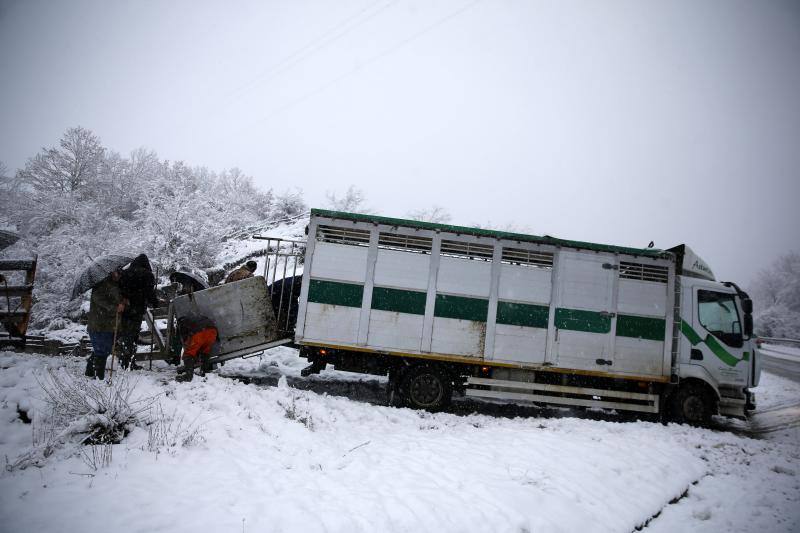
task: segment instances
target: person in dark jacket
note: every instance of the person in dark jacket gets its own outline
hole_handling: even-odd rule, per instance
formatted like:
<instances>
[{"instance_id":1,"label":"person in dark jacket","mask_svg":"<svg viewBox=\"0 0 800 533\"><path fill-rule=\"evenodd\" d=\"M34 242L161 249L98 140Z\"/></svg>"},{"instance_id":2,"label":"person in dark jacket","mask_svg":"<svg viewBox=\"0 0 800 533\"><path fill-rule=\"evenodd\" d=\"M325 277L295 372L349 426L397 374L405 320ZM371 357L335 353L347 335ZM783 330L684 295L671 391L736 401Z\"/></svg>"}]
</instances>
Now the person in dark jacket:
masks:
<instances>
[{"instance_id":1,"label":"person in dark jacket","mask_svg":"<svg viewBox=\"0 0 800 533\"><path fill-rule=\"evenodd\" d=\"M231 272L227 277L225 281L225 284L249 278L254 276L254 273L257 267L257 263L253 260L249 261L243 266Z\"/></svg>"},{"instance_id":2,"label":"person in dark jacket","mask_svg":"<svg viewBox=\"0 0 800 533\"><path fill-rule=\"evenodd\" d=\"M121 317L120 328L118 335L118 346L120 350L120 364L123 369L137 369L142 368L135 364L135 357L137 349L137 341L145 311L147 306L157 307L158 303L155 291L155 279L148 259L145 254L140 254L131 262L130 266L122 271L119 284L121 294L129 302Z\"/></svg>"},{"instance_id":3,"label":"person in dark jacket","mask_svg":"<svg viewBox=\"0 0 800 533\"><path fill-rule=\"evenodd\" d=\"M111 353L114 342L114 333L117 326L117 315L123 312L126 308L125 301L120 292L119 287L120 272L116 271L92 288L87 328L92 343L93 353L88 359L85 373L87 377L94 377L103 380L107 357Z\"/></svg>"},{"instance_id":4,"label":"person in dark jacket","mask_svg":"<svg viewBox=\"0 0 800 533\"><path fill-rule=\"evenodd\" d=\"M205 363L209 357L213 346L217 339L218 331L212 320L201 314L193 312L178 319L177 325L179 334L183 343L184 350L183 357L183 373L179 373L176 377L176 381L182 382L187 381L192 381L199 357Z\"/></svg>"}]
</instances>

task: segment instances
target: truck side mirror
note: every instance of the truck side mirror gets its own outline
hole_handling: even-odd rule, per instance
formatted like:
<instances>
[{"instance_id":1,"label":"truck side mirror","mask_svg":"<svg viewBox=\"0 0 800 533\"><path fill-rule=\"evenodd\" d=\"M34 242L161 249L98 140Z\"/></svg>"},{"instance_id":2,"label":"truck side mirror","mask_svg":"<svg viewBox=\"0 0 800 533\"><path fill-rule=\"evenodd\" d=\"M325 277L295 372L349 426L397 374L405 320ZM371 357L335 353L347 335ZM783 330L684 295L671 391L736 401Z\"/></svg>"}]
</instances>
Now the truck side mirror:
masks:
<instances>
[{"instance_id":1,"label":"truck side mirror","mask_svg":"<svg viewBox=\"0 0 800 533\"><path fill-rule=\"evenodd\" d=\"M748 298L743 298L741 302L744 313L748 315L752 313L753 311L753 306L752 299Z\"/></svg>"},{"instance_id":2,"label":"truck side mirror","mask_svg":"<svg viewBox=\"0 0 800 533\"><path fill-rule=\"evenodd\" d=\"M753 319L752 314L748 313L744 317L744 332L745 336L750 337L753 335Z\"/></svg>"}]
</instances>

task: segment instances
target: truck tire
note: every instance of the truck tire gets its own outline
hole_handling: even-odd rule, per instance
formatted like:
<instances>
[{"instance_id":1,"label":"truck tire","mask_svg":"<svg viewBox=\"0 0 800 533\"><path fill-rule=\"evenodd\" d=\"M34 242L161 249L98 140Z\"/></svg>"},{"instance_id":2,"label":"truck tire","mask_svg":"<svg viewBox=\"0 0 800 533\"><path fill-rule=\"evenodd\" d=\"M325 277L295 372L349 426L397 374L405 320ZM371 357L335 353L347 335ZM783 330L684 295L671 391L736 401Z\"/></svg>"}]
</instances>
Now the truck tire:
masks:
<instances>
[{"instance_id":1,"label":"truck tire","mask_svg":"<svg viewBox=\"0 0 800 533\"><path fill-rule=\"evenodd\" d=\"M405 371L401 378L399 391L405 405L414 409L423 409L431 411L438 411L448 406L452 398L452 383L449 374L437 366L426 364L414 365Z\"/></svg>"},{"instance_id":2,"label":"truck tire","mask_svg":"<svg viewBox=\"0 0 800 533\"><path fill-rule=\"evenodd\" d=\"M705 426L710 422L713 411L713 401L708 392L701 386L694 384L687 384L679 388L670 398L669 404L670 418L674 422L687 424L695 426Z\"/></svg>"}]
</instances>

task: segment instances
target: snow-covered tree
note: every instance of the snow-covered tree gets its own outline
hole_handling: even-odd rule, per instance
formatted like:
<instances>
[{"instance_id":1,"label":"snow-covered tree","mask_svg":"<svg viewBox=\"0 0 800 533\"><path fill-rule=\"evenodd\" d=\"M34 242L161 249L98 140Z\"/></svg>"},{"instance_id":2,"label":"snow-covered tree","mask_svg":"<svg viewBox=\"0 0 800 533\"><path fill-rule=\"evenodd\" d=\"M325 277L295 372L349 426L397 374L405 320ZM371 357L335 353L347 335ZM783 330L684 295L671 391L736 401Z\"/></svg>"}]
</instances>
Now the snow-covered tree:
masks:
<instances>
[{"instance_id":1,"label":"snow-covered tree","mask_svg":"<svg viewBox=\"0 0 800 533\"><path fill-rule=\"evenodd\" d=\"M92 132L79 126L68 129L59 142L59 147L46 148L28 161L25 167L19 174L20 178L39 191L52 191L60 193L73 193L95 180L100 172L105 150L102 146L99 138Z\"/></svg>"},{"instance_id":2,"label":"snow-covered tree","mask_svg":"<svg viewBox=\"0 0 800 533\"><path fill-rule=\"evenodd\" d=\"M276 196L274 202L274 208L271 218L277 221L295 217L305 212L307 207L302 197L302 191L298 189L293 190L288 190L281 194Z\"/></svg>"},{"instance_id":3,"label":"snow-covered tree","mask_svg":"<svg viewBox=\"0 0 800 533\"><path fill-rule=\"evenodd\" d=\"M410 219L419 221L446 224L450 222L452 217L446 209L438 205L434 205L428 208L419 209L410 211L407 215Z\"/></svg>"},{"instance_id":4,"label":"snow-covered tree","mask_svg":"<svg viewBox=\"0 0 800 533\"><path fill-rule=\"evenodd\" d=\"M121 251L147 254L156 268L164 273L179 268L206 268L214 266L224 238L244 228L300 215L307 210L300 191L289 191L276 197L256 186L253 179L235 167L218 174L203 167L191 167L180 161L173 162L160 160L155 152L141 147L126 157L103 147L99 138L89 130L79 127L68 129L57 146L43 149L29 160L13 179L6 170L0 173L0 223L17 228L24 238L3 254L37 253L39 258L32 319L34 327L60 328L66 318L75 318L80 312L80 301L68 302L73 279L91 259L108 252Z\"/></svg>"},{"instance_id":5,"label":"snow-covered tree","mask_svg":"<svg viewBox=\"0 0 800 533\"><path fill-rule=\"evenodd\" d=\"M800 339L800 252L790 252L780 257L767 268L761 271L751 290L755 308L755 316L756 330L760 335L770 337L784 337Z\"/></svg>"},{"instance_id":6,"label":"snow-covered tree","mask_svg":"<svg viewBox=\"0 0 800 533\"><path fill-rule=\"evenodd\" d=\"M338 211L367 214L376 214L375 210L365 205L366 200L364 191L350 184L343 197L337 197L336 193L328 191L326 194L327 203L326 207L331 210Z\"/></svg>"}]
</instances>

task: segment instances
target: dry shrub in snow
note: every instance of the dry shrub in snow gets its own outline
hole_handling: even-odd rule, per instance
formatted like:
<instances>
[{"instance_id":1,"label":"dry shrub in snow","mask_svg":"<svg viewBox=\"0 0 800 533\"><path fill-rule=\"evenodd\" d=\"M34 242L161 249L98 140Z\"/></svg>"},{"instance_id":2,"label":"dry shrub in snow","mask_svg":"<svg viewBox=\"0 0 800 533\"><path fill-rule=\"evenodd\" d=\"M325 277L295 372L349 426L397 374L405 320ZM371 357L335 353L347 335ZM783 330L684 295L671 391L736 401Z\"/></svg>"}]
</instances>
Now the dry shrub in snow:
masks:
<instances>
[{"instance_id":1,"label":"dry shrub in snow","mask_svg":"<svg viewBox=\"0 0 800 533\"><path fill-rule=\"evenodd\" d=\"M47 417L54 421L56 425L64 428L68 435L82 435L81 444L100 444L119 443L135 424L140 421L140 416L148 411L155 398L138 398L133 395L138 380L130 378L130 373L120 371L112 383L96 380L90 380L64 370L56 371L48 369L46 378L40 384L45 394L45 401L48 407Z\"/></svg>"},{"instance_id":2,"label":"dry shrub in snow","mask_svg":"<svg viewBox=\"0 0 800 533\"><path fill-rule=\"evenodd\" d=\"M290 388L286 380L285 376L281 376L277 387L288 392L288 400L278 400L277 403L284 411L285 418L302 423L309 431L314 431L315 427L314 421L308 406L308 397ZM302 404L297 403L298 398L302 400Z\"/></svg>"},{"instance_id":3,"label":"dry shrub in snow","mask_svg":"<svg viewBox=\"0 0 800 533\"><path fill-rule=\"evenodd\" d=\"M45 411L34 416L33 446L14 461L7 464L7 469L23 469L31 465L41 466L57 449L88 445L90 450L79 450L88 466L95 468L107 465L111 459L111 445L119 443L135 426L145 423L143 416L155 401L153 397L140 397L135 394L137 380L131 378L129 373L120 372L111 383L87 379L73 370L47 368L47 373L38 381L44 393Z\"/></svg>"},{"instance_id":4,"label":"dry shrub in snow","mask_svg":"<svg viewBox=\"0 0 800 533\"><path fill-rule=\"evenodd\" d=\"M204 440L201 429L196 420L187 423L183 415L179 415L175 412L170 416L165 415L161 403L157 401L152 404L148 424L148 436L147 449L152 452L158 452L165 448L169 451L173 451L177 448L194 445Z\"/></svg>"}]
</instances>

